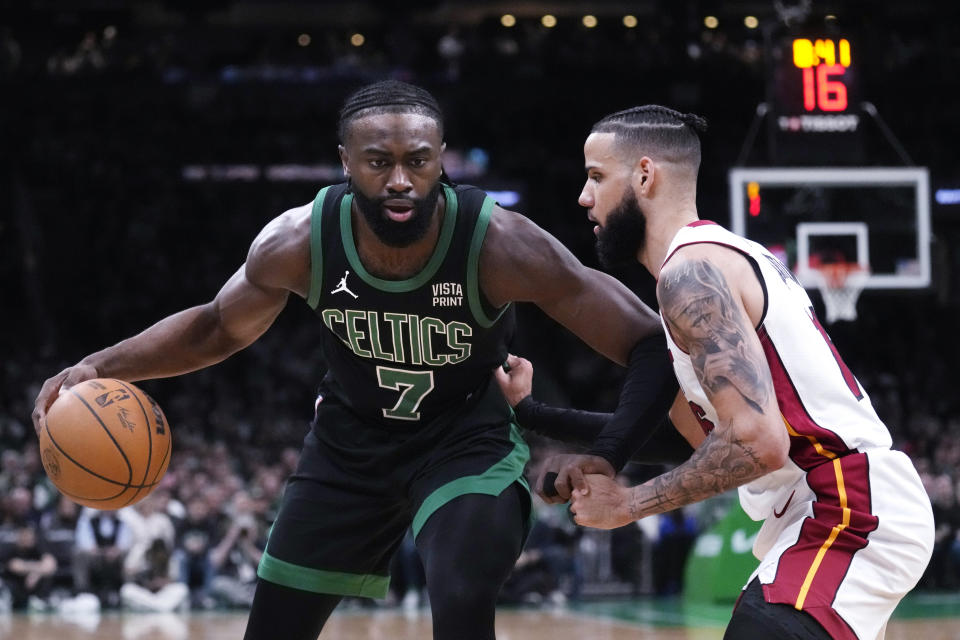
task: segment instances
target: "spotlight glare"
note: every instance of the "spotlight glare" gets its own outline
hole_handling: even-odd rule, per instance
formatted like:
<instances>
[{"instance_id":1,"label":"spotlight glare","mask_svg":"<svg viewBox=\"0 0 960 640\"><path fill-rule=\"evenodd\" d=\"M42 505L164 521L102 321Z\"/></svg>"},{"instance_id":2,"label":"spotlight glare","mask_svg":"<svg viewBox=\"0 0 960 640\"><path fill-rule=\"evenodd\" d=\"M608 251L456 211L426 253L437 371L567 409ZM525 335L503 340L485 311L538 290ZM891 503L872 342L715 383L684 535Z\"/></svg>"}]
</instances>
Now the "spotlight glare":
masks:
<instances>
[{"instance_id":1,"label":"spotlight glare","mask_svg":"<svg viewBox=\"0 0 960 640\"><path fill-rule=\"evenodd\" d=\"M756 29L759 24L759 20L754 16L751 15L744 18L744 23L747 28L752 29Z\"/></svg>"},{"instance_id":2,"label":"spotlight glare","mask_svg":"<svg viewBox=\"0 0 960 640\"><path fill-rule=\"evenodd\" d=\"M586 15L582 17L582 22L585 27L590 28L596 27L598 22L596 17L592 15Z\"/></svg>"},{"instance_id":3,"label":"spotlight glare","mask_svg":"<svg viewBox=\"0 0 960 640\"><path fill-rule=\"evenodd\" d=\"M500 20L501 24L505 27L513 27L516 23L516 18L511 14L504 14Z\"/></svg>"},{"instance_id":4,"label":"spotlight glare","mask_svg":"<svg viewBox=\"0 0 960 640\"><path fill-rule=\"evenodd\" d=\"M541 22L544 27L551 28L557 25L557 21L556 17L551 14L546 14L541 18Z\"/></svg>"},{"instance_id":5,"label":"spotlight glare","mask_svg":"<svg viewBox=\"0 0 960 640\"><path fill-rule=\"evenodd\" d=\"M719 21L716 17L711 15L712 16L706 16L704 20L704 25L709 29L714 29L718 27Z\"/></svg>"},{"instance_id":6,"label":"spotlight glare","mask_svg":"<svg viewBox=\"0 0 960 640\"><path fill-rule=\"evenodd\" d=\"M311 35L304 33L302 33L298 36L297 41L298 45L302 47L308 47L311 43Z\"/></svg>"},{"instance_id":7,"label":"spotlight glare","mask_svg":"<svg viewBox=\"0 0 960 640\"><path fill-rule=\"evenodd\" d=\"M625 27L630 28L635 28L638 23L637 18L633 15L625 15L622 20Z\"/></svg>"},{"instance_id":8,"label":"spotlight glare","mask_svg":"<svg viewBox=\"0 0 960 640\"><path fill-rule=\"evenodd\" d=\"M365 42L365 37L360 33L354 33L350 38L350 42L353 46L358 47L362 46Z\"/></svg>"}]
</instances>

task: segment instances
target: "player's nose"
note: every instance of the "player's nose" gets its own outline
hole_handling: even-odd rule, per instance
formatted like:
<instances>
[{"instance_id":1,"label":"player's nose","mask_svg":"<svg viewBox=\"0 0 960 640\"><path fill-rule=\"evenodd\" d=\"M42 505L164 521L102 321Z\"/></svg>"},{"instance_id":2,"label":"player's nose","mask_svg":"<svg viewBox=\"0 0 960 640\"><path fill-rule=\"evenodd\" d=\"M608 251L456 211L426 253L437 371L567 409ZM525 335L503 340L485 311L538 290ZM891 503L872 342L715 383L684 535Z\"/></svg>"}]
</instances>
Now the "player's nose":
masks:
<instances>
[{"instance_id":1,"label":"player's nose","mask_svg":"<svg viewBox=\"0 0 960 640\"><path fill-rule=\"evenodd\" d=\"M583 207L590 209L594 206L594 199L592 194L589 189L589 187L585 185L578 199L578 203Z\"/></svg>"},{"instance_id":2,"label":"player's nose","mask_svg":"<svg viewBox=\"0 0 960 640\"><path fill-rule=\"evenodd\" d=\"M386 187L389 192L394 193L402 193L409 192L413 187L411 180L402 166L398 164L390 173Z\"/></svg>"}]
</instances>

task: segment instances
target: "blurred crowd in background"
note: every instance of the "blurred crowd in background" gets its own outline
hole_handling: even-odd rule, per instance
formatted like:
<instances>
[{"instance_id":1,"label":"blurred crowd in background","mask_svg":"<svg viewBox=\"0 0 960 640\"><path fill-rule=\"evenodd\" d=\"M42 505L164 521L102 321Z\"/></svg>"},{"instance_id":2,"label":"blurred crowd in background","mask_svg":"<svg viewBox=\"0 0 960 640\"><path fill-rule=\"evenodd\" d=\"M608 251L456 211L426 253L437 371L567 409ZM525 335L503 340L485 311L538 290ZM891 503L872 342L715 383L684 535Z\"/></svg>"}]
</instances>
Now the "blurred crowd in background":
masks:
<instances>
[{"instance_id":1,"label":"blurred crowd in background","mask_svg":"<svg viewBox=\"0 0 960 640\"><path fill-rule=\"evenodd\" d=\"M258 563L281 498L285 478L294 470L298 455L296 448L283 448L271 463L236 455L237 449L220 440L210 444L186 432L178 436L177 453L160 486L138 504L111 512L82 507L60 494L43 473L36 444L4 450L0 466L0 614L12 611L87 613L116 609L162 612L249 607L253 594ZM575 525L564 505L552 506L537 502L538 515L527 544L500 597L503 604L563 604L569 600L615 595L675 595L682 590L684 561L701 526L691 513L682 511L613 532L585 531ZM356 606L401 606L410 612L429 605L423 570L409 531L392 563L390 596L377 603L352 599ZM531 466L530 480L544 454L561 450L543 441Z\"/></svg>"},{"instance_id":2,"label":"blurred crowd in background","mask_svg":"<svg viewBox=\"0 0 960 640\"><path fill-rule=\"evenodd\" d=\"M0 489L0 607L94 606L145 608L246 606L268 527L312 415L313 397L325 366L316 346L320 322L296 299L261 341L217 367L171 380L142 383L163 407L174 431L173 460L161 487L140 505L114 513L82 510L56 494L39 464L29 413L41 381L95 349L114 343L178 309L208 301L243 261L252 237L273 216L310 200L322 185L340 180L336 148L336 112L348 92L369 81L392 77L419 83L435 93L444 109L453 178L513 196L515 208L554 234L586 263L595 266L591 228L576 201L582 182L582 141L591 124L607 113L640 103L660 103L708 117L698 205L703 217L728 224L726 172L740 154L757 105L764 100L767 51L784 18L770 9L751 30L737 13L719 13L719 28L705 28L703 16L714 4L662 1L639 6L631 28L620 11L596 11L598 26L586 29L576 5L560 5L556 27L546 28L539 14L518 11L512 28L480 3L415 2L393 12L334 4L322 11L293 1L276 8L257 2L219 2L204 12L185 2L100 2L88 10L48 3L12 14L0 31L0 170L0 265L5 313L0 314ZM859 319L829 326L831 336L890 428L896 446L911 454L931 495L938 523L937 546L923 589L960 588L960 404L953 365L960 358L954 323L960 306L960 219L953 205L933 206L934 285L923 291L866 292L859 302ZM929 20L934 3L921 2L838 14L825 28L856 28L864 58L861 93L873 102L916 163L930 168L933 186L960 181L960 166L948 141L958 136L955 66L960 62L960 20ZM552 602L604 595L604 585L619 585L620 593L677 594L682 588L682 561L696 535L717 518L711 503L603 535L574 526L564 508L539 505L540 522L503 593L505 602ZM556 404L599 410L614 408L622 373L532 307L521 305L514 350L536 364L535 396ZM392 602L423 605L422 577L409 539L395 560ZM865 140L870 164L890 165L900 161L879 133ZM652 306L652 280L638 268L616 273ZM662 469L628 466L623 481L638 482ZM536 463L557 444L531 437ZM764 165L763 143L744 156L752 165Z\"/></svg>"}]
</instances>

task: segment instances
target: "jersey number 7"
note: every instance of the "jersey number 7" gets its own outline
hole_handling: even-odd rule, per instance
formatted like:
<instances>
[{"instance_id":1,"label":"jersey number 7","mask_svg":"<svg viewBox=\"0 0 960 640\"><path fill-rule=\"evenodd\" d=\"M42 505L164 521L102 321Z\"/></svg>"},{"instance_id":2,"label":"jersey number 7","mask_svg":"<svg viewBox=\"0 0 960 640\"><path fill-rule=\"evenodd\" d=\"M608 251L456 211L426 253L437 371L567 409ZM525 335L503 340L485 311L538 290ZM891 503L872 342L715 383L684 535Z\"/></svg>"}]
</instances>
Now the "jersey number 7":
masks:
<instances>
[{"instance_id":1,"label":"jersey number 7","mask_svg":"<svg viewBox=\"0 0 960 640\"><path fill-rule=\"evenodd\" d=\"M415 421L420 419L420 414L418 410L423 400L434 388L434 378L433 371L425 371L421 372L377 366L376 371L380 387L400 392L400 396L396 404L390 409L382 409L384 417L393 419Z\"/></svg>"}]
</instances>

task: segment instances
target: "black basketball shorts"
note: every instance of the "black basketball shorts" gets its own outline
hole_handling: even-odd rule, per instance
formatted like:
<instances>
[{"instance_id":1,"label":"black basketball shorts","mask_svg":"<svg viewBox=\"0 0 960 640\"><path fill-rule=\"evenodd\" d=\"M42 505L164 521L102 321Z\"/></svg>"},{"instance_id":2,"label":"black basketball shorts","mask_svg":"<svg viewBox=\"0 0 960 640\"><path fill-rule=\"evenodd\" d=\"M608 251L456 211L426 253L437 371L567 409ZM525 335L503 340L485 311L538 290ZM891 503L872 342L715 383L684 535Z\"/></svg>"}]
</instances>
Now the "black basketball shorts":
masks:
<instances>
[{"instance_id":1,"label":"black basketball shorts","mask_svg":"<svg viewBox=\"0 0 960 640\"><path fill-rule=\"evenodd\" d=\"M759 640L763 638L775 638L779 640L830 640L830 634L806 611L798 610L788 604L770 603L765 601L759 579L755 577L742 593L736 605L733 615L724 635L724 640Z\"/></svg>"},{"instance_id":2,"label":"black basketball shorts","mask_svg":"<svg viewBox=\"0 0 960 640\"><path fill-rule=\"evenodd\" d=\"M318 405L317 418L306 439L297 470L290 478L258 570L260 579L311 592L384 598L389 588L389 562L410 526L416 536L432 514L458 496L472 493L498 495L516 481L523 486L529 499L529 488L522 474L530 452L498 390L489 389L469 407L412 433L399 433L363 422L335 398L329 397ZM528 528L530 524L518 521L517 526Z\"/></svg>"}]
</instances>

